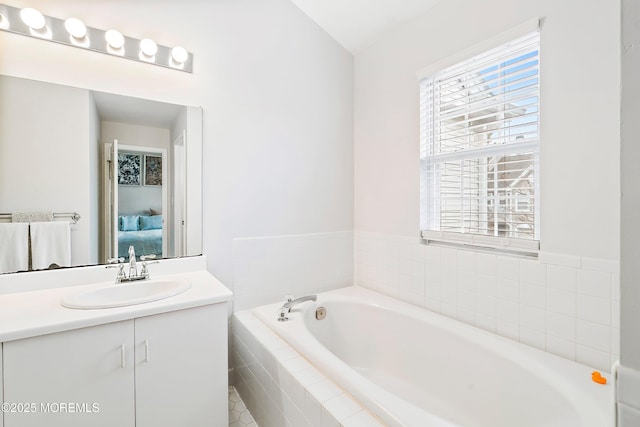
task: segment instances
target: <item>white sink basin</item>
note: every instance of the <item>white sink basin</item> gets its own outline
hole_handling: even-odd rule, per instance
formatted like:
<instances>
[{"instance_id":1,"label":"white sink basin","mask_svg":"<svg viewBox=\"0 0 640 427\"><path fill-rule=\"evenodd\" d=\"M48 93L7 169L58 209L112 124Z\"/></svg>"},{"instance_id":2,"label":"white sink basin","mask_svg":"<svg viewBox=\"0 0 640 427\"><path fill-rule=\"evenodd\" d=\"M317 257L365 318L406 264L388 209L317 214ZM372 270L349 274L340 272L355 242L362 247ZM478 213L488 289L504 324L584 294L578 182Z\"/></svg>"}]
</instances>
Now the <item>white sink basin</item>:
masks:
<instances>
[{"instance_id":1,"label":"white sink basin","mask_svg":"<svg viewBox=\"0 0 640 427\"><path fill-rule=\"evenodd\" d=\"M171 297L187 291L191 286L190 281L184 280L151 280L116 284L110 284L106 286L77 293L69 293L62 298L61 304L65 307L75 309L100 309L120 307L145 303L159 300Z\"/></svg>"}]
</instances>

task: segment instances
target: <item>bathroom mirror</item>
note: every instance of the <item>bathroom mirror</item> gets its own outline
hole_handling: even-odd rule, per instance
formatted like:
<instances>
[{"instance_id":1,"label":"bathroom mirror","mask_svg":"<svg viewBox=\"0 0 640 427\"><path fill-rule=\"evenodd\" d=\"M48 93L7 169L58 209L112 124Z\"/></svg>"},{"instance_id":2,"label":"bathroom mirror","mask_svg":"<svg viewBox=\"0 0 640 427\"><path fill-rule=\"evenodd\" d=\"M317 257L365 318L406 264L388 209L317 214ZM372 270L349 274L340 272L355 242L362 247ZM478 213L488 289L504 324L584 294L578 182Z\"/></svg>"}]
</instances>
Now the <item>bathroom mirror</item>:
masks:
<instances>
[{"instance_id":1,"label":"bathroom mirror","mask_svg":"<svg viewBox=\"0 0 640 427\"><path fill-rule=\"evenodd\" d=\"M200 108L165 103L14 77L0 75L0 224L12 222L13 214L44 213L47 218L53 213L53 222L70 221L70 266L102 264L111 258L128 257L128 246L134 246L136 255L155 255L158 259L202 254L202 112ZM33 269L34 247L29 247L29 268L8 267L8 258L15 255L5 238L0 249L0 274ZM78 214L78 222L73 222L73 214Z\"/></svg>"}]
</instances>

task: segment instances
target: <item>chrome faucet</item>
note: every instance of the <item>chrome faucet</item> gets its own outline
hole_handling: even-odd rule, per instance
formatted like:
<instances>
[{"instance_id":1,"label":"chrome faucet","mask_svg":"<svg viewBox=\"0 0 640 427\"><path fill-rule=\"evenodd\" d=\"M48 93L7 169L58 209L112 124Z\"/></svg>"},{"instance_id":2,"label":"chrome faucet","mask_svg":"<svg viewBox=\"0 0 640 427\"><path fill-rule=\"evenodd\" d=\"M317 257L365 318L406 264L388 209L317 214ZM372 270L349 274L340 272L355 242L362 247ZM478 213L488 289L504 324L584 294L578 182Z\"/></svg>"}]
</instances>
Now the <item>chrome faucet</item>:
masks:
<instances>
[{"instance_id":1,"label":"chrome faucet","mask_svg":"<svg viewBox=\"0 0 640 427\"><path fill-rule=\"evenodd\" d=\"M287 314L289 314L292 308L297 305L304 302L311 301L317 301L317 295L310 295L297 298L293 299L292 295L288 295L285 297L285 301L279 310L279 314L278 321L287 321L288 319Z\"/></svg>"},{"instance_id":2,"label":"chrome faucet","mask_svg":"<svg viewBox=\"0 0 640 427\"><path fill-rule=\"evenodd\" d=\"M138 274L134 247L130 246L128 250L129 256L129 271L128 276L125 272L124 257L116 258L112 258L108 259L108 263L116 265L107 265L106 268L119 268L115 283L117 284L127 282L145 280L149 279L149 271L147 265L160 262L158 261L147 261L147 260L156 258L156 254L147 255L143 255L139 257L142 262L142 268L140 274Z\"/></svg>"},{"instance_id":3,"label":"chrome faucet","mask_svg":"<svg viewBox=\"0 0 640 427\"><path fill-rule=\"evenodd\" d=\"M138 276L137 271L136 259L135 254L135 250L133 245L130 245L128 249L129 259L129 278Z\"/></svg>"}]
</instances>

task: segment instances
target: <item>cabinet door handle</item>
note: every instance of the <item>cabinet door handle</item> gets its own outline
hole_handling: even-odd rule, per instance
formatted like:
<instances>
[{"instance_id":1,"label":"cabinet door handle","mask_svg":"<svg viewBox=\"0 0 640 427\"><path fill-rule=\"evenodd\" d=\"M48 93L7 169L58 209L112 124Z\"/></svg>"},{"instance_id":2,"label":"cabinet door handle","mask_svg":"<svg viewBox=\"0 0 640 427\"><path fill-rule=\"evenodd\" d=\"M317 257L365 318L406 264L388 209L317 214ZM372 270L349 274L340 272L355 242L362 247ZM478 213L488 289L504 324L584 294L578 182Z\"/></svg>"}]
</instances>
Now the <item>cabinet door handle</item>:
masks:
<instances>
[{"instance_id":1,"label":"cabinet door handle","mask_svg":"<svg viewBox=\"0 0 640 427\"><path fill-rule=\"evenodd\" d=\"M126 364L126 357L125 350L125 346L123 343L121 346L121 368L125 368Z\"/></svg>"},{"instance_id":2,"label":"cabinet door handle","mask_svg":"<svg viewBox=\"0 0 640 427\"><path fill-rule=\"evenodd\" d=\"M149 363L150 356L149 353L149 344L148 340L145 340L145 363Z\"/></svg>"}]
</instances>

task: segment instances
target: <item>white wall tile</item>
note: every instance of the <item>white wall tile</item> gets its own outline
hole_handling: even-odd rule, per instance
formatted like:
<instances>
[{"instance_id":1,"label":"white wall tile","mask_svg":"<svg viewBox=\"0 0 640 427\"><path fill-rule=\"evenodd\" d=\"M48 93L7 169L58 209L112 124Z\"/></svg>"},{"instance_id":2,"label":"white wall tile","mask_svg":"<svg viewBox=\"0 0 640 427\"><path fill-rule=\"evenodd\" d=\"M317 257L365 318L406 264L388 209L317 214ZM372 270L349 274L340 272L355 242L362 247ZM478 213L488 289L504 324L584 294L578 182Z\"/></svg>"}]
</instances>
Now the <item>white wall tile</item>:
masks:
<instances>
[{"instance_id":1,"label":"white wall tile","mask_svg":"<svg viewBox=\"0 0 640 427\"><path fill-rule=\"evenodd\" d=\"M521 282L524 282L544 286L546 283L546 265L539 262L537 260L521 259L520 262L520 268L519 277Z\"/></svg>"},{"instance_id":2,"label":"white wall tile","mask_svg":"<svg viewBox=\"0 0 640 427\"><path fill-rule=\"evenodd\" d=\"M547 310L551 312L561 314L575 318L576 314L577 300L576 294L572 292L567 292L555 289L547 288Z\"/></svg>"},{"instance_id":3,"label":"white wall tile","mask_svg":"<svg viewBox=\"0 0 640 427\"><path fill-rule=\"evenodd\" d=\"M612 328L611 331L611 351L613 355L617 355L619 358L620 352L620 329L616 328Z\"/></svg>"},{"instance_id":4,"label":"white wall tile","mask_svg":"<svg viewBox=\"0 0 640 427\"><path fill-rule=\"evenodd\" d=\"M479 293L492 296L497 296L497 277L481 274L477 274L475 277L476 291Z\"/></svg>"},{"instance_id":5,"label":"white wall tile","mask_svg":"<svg viewBox=\"0 0 640 427\"><path fill-rule=\"evenodd\" d=\"M476 294L476 312L485 316L497 317L497 298L493 296L486 295L480 294Z\"/></svg>"},{"instance_id":6,"label":"white wall tile","mask_svg":"<svg viewBox=\"0 0 640 427\"><path fill-rule=\"evenodd\" d=\"M498 278L498 298L516 302L520 302L520 292L519 283L513 280Z\"/></svg>"},{"instance_id":7,"label":"white wall tile","mask_svg":"<svg viewBox=\"0 0 640 427\"><path fill-rule=\"evenodd\" d=\"M473 273L475 272L475 265L476 253L472 251L464 250L457 250L457 263L456 268L457 266L458 271Z\"/></svg>"},{"instance_id":8,"label":"white wall tile","mask_svg":"<svg viewBox=\"0 0 640 427\"><path fill-rule=\"evenodd\" d=\"M577 269L569 267L551 265L547 265L547 287L555 289L570 292L576 292L577 274Z\"/></svg>"},{"instance_id":9,"label":"white wall tile","mask_svg":"<svg viewBox=\"0 0 640 427\"><path fill-rule=\"evenodd\" d=\"M413 260L411 263L411 269L410 273L412 277L424 278L425 276L425 265L423 261L419 261Z\"/></svg>"},{"instance_id":10,"label":"white wall tile","mask_svg":"<svg viewBox=\"0 0 640 427\"><path fill-rule=\"evenodd\" d=\"M548 335L575 343L576 339L576 327L577 321L574 316L568 316L551 312L547 312L547 331Z\"/></svg>"},{"instance_id":11,"label":"white wall tile","mask_svg":"<svg viewBox=\"0 0 640 427\"><path fill-rule=\"evenodd\" d=\"M620 269L620 264L618 260L612 260L593 258L586 257L582 257L582 268L588 270L593 270L612 273L619 273Z\"/></svg>"},{"instance_id":12,"label":"white wall tile","mask_svg":"<svg viewBox=\"0 0 640 427\"><path fill-rule=\"evenodd\" d=\"M611 328L583 320L578 319L577 324L577 343L581 345L591 347L591 348L605 352L609 354L611 353Z\"/></svg>"},{"instance_id":13,"label":"white wall tile","mask_svg":"<svg viewBox=\"0 0 640 427\"><path fill-rule=\"evenodd\" d=\"M579 344L576 347L576 361L580 363L584 364L603 371L609 371L611 367L610 364L611 358L610 353L594 349L590 347Z\"/></svg>"},{"instance_id":14,"label":"white wall tile","mask_svg":"<svg viewBox=\"0 0 640 427\"><path fill-rule=\"evenodd\" d=\"M531 330L537 331L543 333L546 331L546 312L542 309L531 307L526 305L520 304L520 325Z\"/></svg>"},{"instance_id":15,"label":"white wall tile","mask_svg":"<svg viewBox=\"0 0 640 427\"><path fill-rule=\"evenodd\" d=\"M612 300L617 301L621 300L620 299L620 294L621 288L620 275L619 273L615 273L611 275L612 282L611 295Z\"/></svg>"},{"instance_id":16,"label":"white wall tile","mask_svg":"<svg viewBox=\"0 0 640 427\"><path fill-rule=\"evenodd\" d=\"M476 255L475 261L476 263L475 269L476 273L488 276L497 276L497 256L492 254L487 254L479 252Z\"/></svg>"},{"instance_id":17,"label":"white wall tile","mask_svg":"<svg viewBox=\"0 0 640 427\"><path fill-rule=\"evenodd\" d=\"M519 299L521 304L525 304L531 306L543 309L546 307L546 288L543 286L534 285L527 283L521 283L520 288L520 295Z\"/></svg>"},{"instance_id":18,"label":"white wall tile","mask_svg":"<svg viewBox=\"0 0 640 427\"><path fill-rule=\"evenodd\" d=\"M599 298L583 295L577 295L577 316L579 319L586 320L608 326L611 326L611 303L609 299Z\"/></svg>"},{"instance_id":19,"label":"white wall tile","mask_svg":"<svg viewBox=\"0 0 640 427\"><path fill-rule=\"evenodd\" d=\"M471 311L475 311L475 294L466 290L458 289L457 292L457 303L458 307L467 310Z\"/></svg>"},{"instance_id":20,"label":"white wall tile","mask_svg":"<svg viewBox=\"0 0 640 427\"><path fill-rule=\"evenodd\" d=\"M450 267L456 269L457 267L457 252L455 249L447 248L441 248L440 251L441 260L441 264L446 267Z\"/></svg>"},{"instance_id":21,"label":"white wall tile","mask_svg":"<svg viewBox=\"0 0 640 427\"><path fill-rule=\"evenodd\" d=\"M566 267L581 268L581 258L580 256L552 253L540 251L538 261L548 265L562 266Z\"/></svg>"},{"instance_id":22,"label":"white wall tile","mask_svg":"<svg viewBox=\"0 0 640 427\"><path fill-rule=\"evenodd\" d=\"M497 274L499 279L508 279L518 281L519 279L519 272L520 266L518 258L509 257L505 256L497 256Z\"/></svg>"},{"instance_id":23,"label":"white wall tile","mask_svg":"<svg viewBox=\"0 0 640 427\"><path fill-rule=\"evenodd\" d=\"M510 301L502 300L497 300L497 319L515 324L520 324L519 312L520 308L518 303Z\"/></svg>"},{"instance_id":24,"label":"white wall tile","mask_svg":"<svg viewBox=\"0 0 640 427\"><path fill-rule=\"evenodd\" d=\"M353 400L352 398L345 394L341 394L322 403L322 407L339 421L342 421L362 411L362 407Z\"/></svg>"},{"instance_id":25,"label":"white wall tile","mask_svg":"<svg viewBox=\"0 0 640 427\"><path fill-rule=\"evenodd\" d=\"M552 335L547 335L547 345L546 349L551 353L571 360L575 360L576 356L576 346L575 342L556 337Z\"/></svg>"},{"instance_id":26,"label":"white wall tile","mask_svg":"<svg viewBox=\"0 0 640 427\"><path fill-rule=\"evenodd\" d=\"M537 347L573 360L590 361L602 367L604 360L614 360L616 347L615 329L619 329L619 272L613 272L615 261L586 259L573 255L541 253L538 260L430 245L422 245L410 239L372 233L356 247L367 249L356 252L356 265L363 265L367 287L498 334ZM590 334L582 328L578 344L578 319L600 325L596 332ZM402 250L411 262L400 262ZM402 271L407 269L411 272L403 276ZM604 343L609 328L608 344ZM363 282L358 271L359 283Z\"/></svg>"},{"instance_id":27,"label":"white wall tile","mask_svg":"<svg viewBox=\"0 0 640 427\"><path fill-rule=\"evenodd\" d=\"M474 292L475 290L475 274L463 271L458 271L456 275L456 284L457 288L466 290Z\"/></svg>"},{"instance_id":28,"label":"white wall tile","mask_svg":"<svg viewBox=\"0 0 640 427\"><path fill-rule=\"evenodd\" d=\"M439 284L443 282L442 275L442 267L438 264L433 264L427 263L429 264L425 264L425 283L435 283Z\"/></svg>"},{"instance_id":29,"label":"white wall tile","mask_svg":"<svg viewBox=\"0 0 640 427\"><path fill-rule=\"evenodd\" d=\"M424 252L425 254L425 263L440 265L441 263L441 248L436 246L431 245L427 245Z\"/></svg>"},{"instance_id":30,"label":"white wall tile","mask_svg":"<svg viewBox=\"0 0 640 427\"><path fill-rule=\"evenodd\" d=\"M611 273L589 270L578 270L577 281L577 293L604 298L611 298Z\"/></svg>"}]
</instances>

